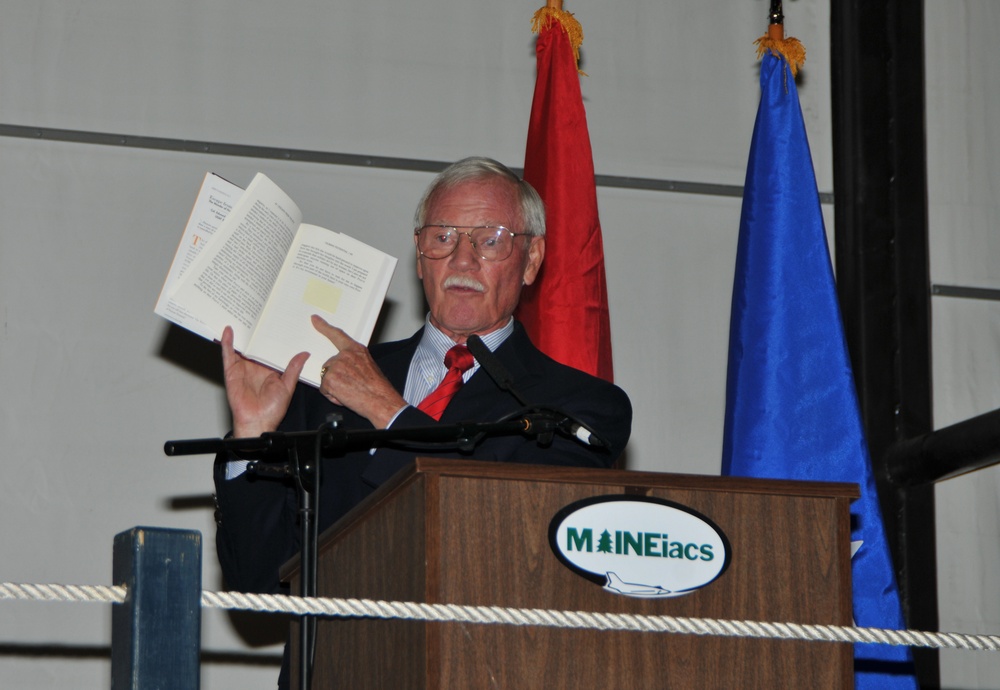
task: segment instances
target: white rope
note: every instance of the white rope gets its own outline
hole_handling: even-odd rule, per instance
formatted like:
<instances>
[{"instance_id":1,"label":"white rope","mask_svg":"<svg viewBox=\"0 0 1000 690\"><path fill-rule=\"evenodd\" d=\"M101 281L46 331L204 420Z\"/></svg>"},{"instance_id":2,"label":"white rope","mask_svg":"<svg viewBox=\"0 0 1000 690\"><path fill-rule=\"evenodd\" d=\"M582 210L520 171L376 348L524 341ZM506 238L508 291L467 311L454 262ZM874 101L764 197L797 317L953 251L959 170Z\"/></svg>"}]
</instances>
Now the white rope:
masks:
<instances>
[{"instance_id":1,"label":"white rope","mask_svg":"<svg viewBox=\"0 0 1000 690\"><path fill-rule=\"evenodd\" d=\"M49 601L100 602L120 603L124 601L126 592L124 587L117 587L86 585L30 584L0 583L0 599L7 599Z\"/></svg>"},{"instance_id":2,"label":"white rope","mask_svg":"<svg viewBox=\"0 0 1000 690\"><path fill-rule=\"evenodd\" d=\"M485 624L527 625L612 631L656 632L828 642L873 643L901 646L959 649L973 651L1000 651L1000 636L791 623L625 614L488 606L471 606L345 598L307 598L284 595L272 595L203 591L201 597L202 607L281 613L344 616ZM127 593L123 586L108 586L0 583L0 599L123 603Z\"/></svg>"}]
</instances>

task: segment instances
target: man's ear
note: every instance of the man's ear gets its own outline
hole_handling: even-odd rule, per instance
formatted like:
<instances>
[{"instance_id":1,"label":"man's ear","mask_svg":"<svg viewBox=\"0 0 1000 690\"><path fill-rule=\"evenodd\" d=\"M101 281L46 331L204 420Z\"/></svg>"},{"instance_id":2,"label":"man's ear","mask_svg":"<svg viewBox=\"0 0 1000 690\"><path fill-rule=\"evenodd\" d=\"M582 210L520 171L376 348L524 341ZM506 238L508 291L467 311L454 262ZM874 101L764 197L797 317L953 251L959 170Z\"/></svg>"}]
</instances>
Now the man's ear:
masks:
<instances>
[{"instance_id":1,"label":"man's ear","mask_svg":"<svg viewBox=\"0 0 1000 690\"><path fill-rule=\"evenodd\" d=\"M535 280L542 264L545 253L545 238L542 236L531 237L530 243L527 254L528 254L523 275L523 285L531 285Z\"/></svg>"}]
</instances>

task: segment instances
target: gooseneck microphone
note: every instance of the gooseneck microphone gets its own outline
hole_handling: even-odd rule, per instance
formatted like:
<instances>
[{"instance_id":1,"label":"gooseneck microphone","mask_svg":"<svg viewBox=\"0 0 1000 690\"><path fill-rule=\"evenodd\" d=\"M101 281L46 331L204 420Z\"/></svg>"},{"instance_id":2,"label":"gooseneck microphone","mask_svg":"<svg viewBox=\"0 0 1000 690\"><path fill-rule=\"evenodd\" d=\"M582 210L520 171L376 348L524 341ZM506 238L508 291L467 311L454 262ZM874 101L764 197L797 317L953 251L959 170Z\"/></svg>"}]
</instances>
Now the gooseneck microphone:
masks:
<instances>
[{"instance_id":1,"label":"gooseneck microphone","mask_svg":"<svg viewBox=\"0 0 1000 690\"><path fill-rule=\"evenodd\" d=\"M474 334L468 337L466 344L476 360L500 389L509 393L524 407L531 407L513 387L513 380L509 373L500 361L486 345L479 336Z\"/></svg>"},{"instance_id":2,"label":"gooseneck microphone","mask_svg":"<svg viewBox=\"0 0 1000 690\"><path fill-rule=\"evenodd\" d=\"M593 447L607 447L607 443L583 423L562 411L551 408L529 404L513 386L513 378L493 352L489 349L478 335L470 335L465 343L476 360L500 389L511 394L523 407L559 416L557 428L565 434Z\"/></svg>"}]
</instances>

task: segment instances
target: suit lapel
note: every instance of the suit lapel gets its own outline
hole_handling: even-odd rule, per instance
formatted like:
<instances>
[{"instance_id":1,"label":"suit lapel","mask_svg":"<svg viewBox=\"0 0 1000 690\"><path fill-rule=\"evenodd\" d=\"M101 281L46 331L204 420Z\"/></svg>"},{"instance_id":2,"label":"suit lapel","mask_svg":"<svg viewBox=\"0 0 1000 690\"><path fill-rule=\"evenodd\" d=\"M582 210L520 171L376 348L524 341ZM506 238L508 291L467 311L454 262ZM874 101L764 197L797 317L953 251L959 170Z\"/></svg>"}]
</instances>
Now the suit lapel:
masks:
<instances>
[{"instance_id":1,"label":"suit lapel","mask_svg":"<svg viewBox=\"0 0 1000 690\"><path fill-rule=\"evenodd\" d=\"M379 348L382 351L373 351L372 354L382 372L400 394L404 391L411 362L423 333L423 327L408 339L394 343L392 349Z\"/></svg>"}]
</instances>

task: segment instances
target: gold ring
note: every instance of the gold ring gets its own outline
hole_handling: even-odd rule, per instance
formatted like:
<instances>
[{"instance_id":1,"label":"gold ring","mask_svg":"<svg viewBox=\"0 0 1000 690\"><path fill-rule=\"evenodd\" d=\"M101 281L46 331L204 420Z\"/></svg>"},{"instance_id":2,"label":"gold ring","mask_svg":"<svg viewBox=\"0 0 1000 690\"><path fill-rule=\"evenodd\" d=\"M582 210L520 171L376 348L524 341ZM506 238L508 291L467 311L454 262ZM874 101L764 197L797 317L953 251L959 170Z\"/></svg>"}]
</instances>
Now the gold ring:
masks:
<instances>
[{"instance_id":1,"label":"gold ring","mask_svg":"<svg viewBox=\"0 0 1000 690\"><path fill-rule=\"evenodd\" d=\"M328 368L327 366L323 366L321 369L320 375L320 379L322 380L326 373Z\"/></svg>"}]
</instances>

